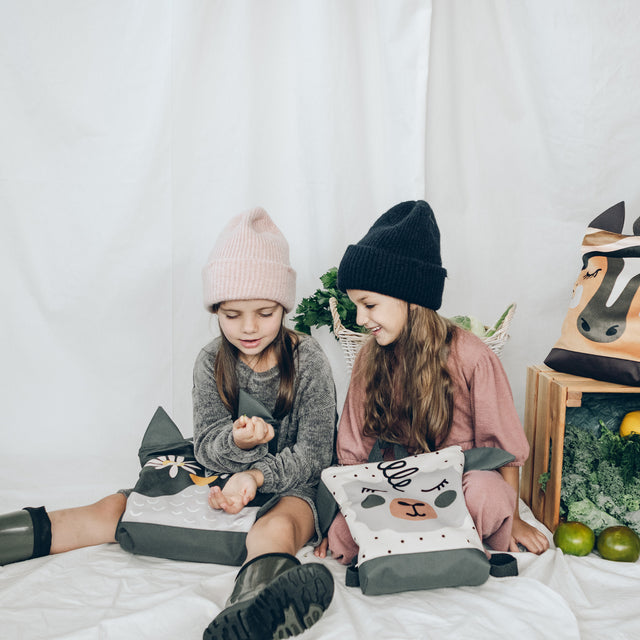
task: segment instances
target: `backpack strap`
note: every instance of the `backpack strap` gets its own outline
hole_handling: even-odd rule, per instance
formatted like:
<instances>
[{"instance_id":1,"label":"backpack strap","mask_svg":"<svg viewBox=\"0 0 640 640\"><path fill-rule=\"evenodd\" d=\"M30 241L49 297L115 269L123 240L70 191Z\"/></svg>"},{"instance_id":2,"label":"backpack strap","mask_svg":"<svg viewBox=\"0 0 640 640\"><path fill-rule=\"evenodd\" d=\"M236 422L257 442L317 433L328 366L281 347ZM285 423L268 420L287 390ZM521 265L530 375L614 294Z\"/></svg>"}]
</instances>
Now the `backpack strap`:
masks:
<instances>
[{"instance_id":1,"label":"backpack strap","mask_svg":"<svg viewBox=\"0 0 640 640\"><path fill-rule=\"evenodd\" d=\"M345 585L348 587L360 587L359 572L357 565L357 555L356 557L348 567L347 567L345 575Z\"/></svg>"},{"instance_id":2,"label":"backpack strap","mask_svg":"<svg viewBox=\"0 0 640 640\"><path fill-rule=\"evenodd\" d=\"M516 558L510 554L506 553L493 553L489 559L490 565L490 576L499 577L518 576L518 567Z\"/></svg>"},{"instance_id":3,"label":"backpack strap","mask_svg":"<svg viewBox=\"0 0 640 640\"><path fill-rule=\"evenodd\" d=\"M408 457L410 455L405 447L401 445L387 442L379 438L378 437L371 450L368 459L369 462L382 462L384 459L384 450L393 449L394 455L394 459L397 460Z\"/></svg>"},{"instance_id":4,"label":"backpack strap","mask_svg":"<svg viewBox=\"0 0 640 640\"><path fill-rule=\"evenodd\" d=\"M464 467L464 472L472 470L495 470L515 460L515 456L500 448L496 447L479 447L470 449L463 451L465 460Z\"/></svg>"},{"instance_id":5,"label":"backpack strap","mask_svg":"<svg viewBox=\"0 0 640 640\"><path fill-rule=\"evenodd\" d=\"M322 535L326 537L331 524L339 510L336 500L323 481L321 480L318 486L315 503L318 516L318 523Z\"/></svg>"}]
</instances>

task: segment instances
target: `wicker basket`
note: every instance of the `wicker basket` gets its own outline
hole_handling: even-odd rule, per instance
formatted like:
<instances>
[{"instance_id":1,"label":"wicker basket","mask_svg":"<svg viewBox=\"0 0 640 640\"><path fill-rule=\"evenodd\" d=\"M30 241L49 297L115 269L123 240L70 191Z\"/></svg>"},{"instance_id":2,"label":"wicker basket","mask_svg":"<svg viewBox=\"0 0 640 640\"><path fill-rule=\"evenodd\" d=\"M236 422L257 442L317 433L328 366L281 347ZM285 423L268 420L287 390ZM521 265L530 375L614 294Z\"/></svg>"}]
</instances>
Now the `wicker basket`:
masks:
<instances>
[{"instance_id":1,"label":"wicker basket","mask_svg":"<svg viewBox=\"0 0 640 640\"><path fill-rule=\"evenodd\" d=\"M507 314L498 330L491 336L481 338L485 344L491 348L498 357L501 357L503 348L509 337L509 328L516 310L516 303L512 303Z\"/></svg>"},{"instance_id":2,"label":"wicker basket","mask_svg":"<svg viewBox=\"0 0 640 640\"><path fill-rule=\"evenodd\" d=\"M344 327L339 316L337 309L337 303L335 298L330 298L330 309L333 321L333 331L341 346L346 360L349 373L351 372L355 358L359 350L365 342L369 339L369 335L352 331ZM509 328L516 310L516 305L514 302L511 306L500 327L493 335L481 338L484 343L491 348L498 357L501 357L504 345L509 337Z\"/></svg>"},{"instance_id":3,"label":"wicker basket","mask_svg":"<svg viewBox=\"0 0 640 640\"><path fill-rule=\"evenodd\" d=\"M339 341L343 351L347 364L348 372L351 372L356 355L362 346L369 338L369 334L355 332L344 327L337 310L337 303L336 299L332 297L329 302L330 309L333 321L333 330L336 337Z\"/></svg>"}]
</instances>

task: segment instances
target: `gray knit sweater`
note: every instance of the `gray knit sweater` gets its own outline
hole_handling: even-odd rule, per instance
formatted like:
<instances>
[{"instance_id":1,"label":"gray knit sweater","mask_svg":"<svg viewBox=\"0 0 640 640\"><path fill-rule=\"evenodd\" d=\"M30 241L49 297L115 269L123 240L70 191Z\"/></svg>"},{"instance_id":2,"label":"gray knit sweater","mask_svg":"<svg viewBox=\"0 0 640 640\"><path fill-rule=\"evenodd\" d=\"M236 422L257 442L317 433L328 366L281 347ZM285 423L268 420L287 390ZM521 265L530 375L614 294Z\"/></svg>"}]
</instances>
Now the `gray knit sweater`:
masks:
<instances>
[{"instance_id":1,"label":"gray knit sweater","mask_svg":"<svg viewBox=\"0 0 640 640\"><path fill-rule=\"evenodd\" d=\"M214 376L214 362L220 343L219 337L200 350L194 368L193 401L194 415L194 444L196 459L208 469L218 472L234 473L252 468L260 470L264 476L264 483L260 491L281 496L289 495L303 498L312 508L316 525L316 537L311 543L318 543L320 535L317 512L314 502L321 471L332 463L336 420L336 401L335 388L329 362L318 343L310 336L301 336L296 361L296 391L292 410L277 425L277 454L270 454L268 444L259 445L250 450L242 450L234 444L232 433L233 417L223 404L218 393ZM255 372L239 360L236 368L239 386L273 412L279 386L279 372L277 367L264 372Z\"/></svg>"}]
</instances>

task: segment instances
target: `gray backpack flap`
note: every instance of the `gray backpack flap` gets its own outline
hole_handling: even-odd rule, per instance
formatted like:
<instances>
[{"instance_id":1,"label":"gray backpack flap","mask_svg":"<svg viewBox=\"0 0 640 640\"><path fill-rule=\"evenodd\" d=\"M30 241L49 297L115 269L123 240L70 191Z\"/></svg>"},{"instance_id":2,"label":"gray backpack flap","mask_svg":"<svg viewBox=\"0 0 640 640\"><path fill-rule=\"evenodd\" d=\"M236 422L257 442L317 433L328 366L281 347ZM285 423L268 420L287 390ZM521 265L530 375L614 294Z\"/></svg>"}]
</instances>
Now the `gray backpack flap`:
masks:
<instances>
[{"instance_id":1,"label":"gray backpack flap","mask_svg":"<svg viewBox=\"0 0 640 640\"><path fill-rule=\"evenodd\" d=\"M245 538L254 521L270 508L276 499L272 494L260 493L236 515L211 508L207 502L211 486L224 486L231 474L210 474L195 459L192 440L184 438L179 429L163 409L159 406L146 430L138 454L142 468L138 480L128 498L125 511L116 529L116 539L125 550L137 554L186 561L202 562L240 566L246 557ZM240 414L257 415L256 399L250 397L248 406L241 401ZM263 417L271 414L262 406Z\"/></svg>"},{"instance_id":2,"label":"gray backpack flap","mask_svg":"<svg viewBox=\"0 0 640 640\"><path fill-rule=\"evenodd\" d=\"M347 571L346 581L349 586L359 585L364 594L377 595L404 591L445 587L480 585L487 580L492 571L492 561L488 558L467 508L462 490L462 473L472 469L494 469L513 460L513 456L500 449L492 448L474 449L467 453L456 445L436 452L402 457L403 451L396 451L396 460L383 462L379 442L372 453L372 460L366 464L328 468L323 471L320 498L327 505L331 496L344 516L352 536L359 547L359 555L355 565ZM515 559L507 554L495 554L493 562L496 566L495 575L517 575Z\"/></svg>"}]
</instances>

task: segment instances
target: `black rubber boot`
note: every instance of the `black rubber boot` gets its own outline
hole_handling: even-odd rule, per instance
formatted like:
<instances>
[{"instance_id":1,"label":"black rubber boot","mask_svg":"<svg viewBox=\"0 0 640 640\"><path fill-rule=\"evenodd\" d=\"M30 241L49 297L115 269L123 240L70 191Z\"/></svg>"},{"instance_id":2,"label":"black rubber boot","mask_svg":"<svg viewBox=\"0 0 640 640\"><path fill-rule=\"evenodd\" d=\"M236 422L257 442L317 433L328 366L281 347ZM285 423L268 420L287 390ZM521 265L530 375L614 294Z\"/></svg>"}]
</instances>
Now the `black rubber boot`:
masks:
<instances>
[{"instance_id":1,"label":"black rubber boot","mask_svg":"<svg viewBox=\"0 0 640 640\"><path fill-rule=\"evenodd\" d=\"M234 588L226 606L211 623L204 633L203 640L272 640L288 638L301 633L318 621L332 600L334 588L332 575L326 567L319 563L301 564L295 557L288 554L275 553L258 556L242 567L236 579Z\"/></svg>"},{"instance_id":2,"label":"black rubber boot","mask_svg":"<svg viewBox=\"0 0 640 640\"><path fill-rule=\"evenodd\" d=\"M28 507L23 510L0 515L0 566L49 554L51 545L51 523L44 507L34 508Z\"/></svg>"}]
</instances>

